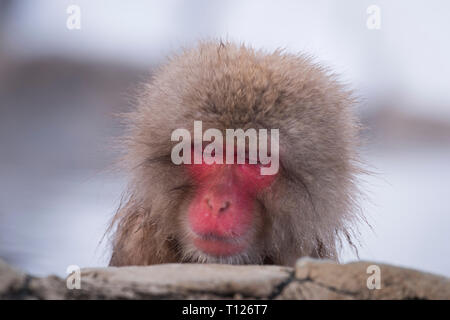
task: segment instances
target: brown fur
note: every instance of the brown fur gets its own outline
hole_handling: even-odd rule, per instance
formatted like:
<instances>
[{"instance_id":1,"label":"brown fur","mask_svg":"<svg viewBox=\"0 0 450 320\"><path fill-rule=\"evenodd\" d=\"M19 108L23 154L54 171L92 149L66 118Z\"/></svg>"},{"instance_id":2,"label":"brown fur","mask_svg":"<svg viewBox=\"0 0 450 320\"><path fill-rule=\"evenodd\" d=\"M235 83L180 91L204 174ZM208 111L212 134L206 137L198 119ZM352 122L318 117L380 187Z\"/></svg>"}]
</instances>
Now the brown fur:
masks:
<instances>
[{"instance_id":1,"label":"brown fur","mask_svg":"<svg viewBox=\"0 0 450 320\"><path fill-rule=\"evenodd\" d=\"M354 181L358 170L355 151L358 127L351 110L354 103L350 93L325 69L312 62L311 58L300 55L285 54L279 51L269 54L229 43L205 42L174 57L156 73L150 83L145 83L140 90L137 108L127 115L128 123L125 164L131 175L128 193L125 202L114 218L111 226L114 230L111 265L142 265L171 262L269 263L291 266L298 257L307 256L336 259L340 239L352 241L352 227L360 216L355 204L357 192ZM195 189L182 168L171 163L170 154L173 144L170 140L171 132L179 127L192 130L194 120L203 120L203 131L210 127L221 129L230 128L280 128L280 171L276 182L257 199L261 212L257 234L252 250L247 256L232 260L216 261L192 252L183 233L186 209Z\"/></svg>"}]
</instances>

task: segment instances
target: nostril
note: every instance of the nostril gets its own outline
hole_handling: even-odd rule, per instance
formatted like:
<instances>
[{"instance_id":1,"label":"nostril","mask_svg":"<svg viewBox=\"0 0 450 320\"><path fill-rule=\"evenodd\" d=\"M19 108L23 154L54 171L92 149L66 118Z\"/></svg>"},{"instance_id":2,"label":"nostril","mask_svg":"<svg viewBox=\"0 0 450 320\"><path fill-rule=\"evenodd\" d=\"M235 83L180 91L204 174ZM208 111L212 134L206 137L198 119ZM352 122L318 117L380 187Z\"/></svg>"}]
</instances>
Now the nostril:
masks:
<instances>
[{"instance_id":1,"label":"nostril","mask_svg":"<svg viewBox=\"0 0 450 320\"><path fill-rule=\"evenodd\" d=\"M210 209L213 209L212 203L211 202L209 198L208 197L205 201L207 205Z\"/></svg>"},{"instance_id":2,"label":"nostril","mask_svg":"<svg viewBox=\"0 0 450 320\"><path fill-rule=\"evenodd\" d=\"M219 212L222 212L228 209L230 205L230 202L229 201L225 201L222 205L219 210Z\"/></svg>"},{"instance_id":3,"label":"nostril","mask_svg":"<svg viewBox=\"0 0 450 320\"><path fill-rule=\"evenodd\" d=\"M221 201L215 199L210 197L208 197L204 199L204 202L212 213L222 213L224 212L230 207L231 203L229 200Z\"/></svg>"}]
</instances>

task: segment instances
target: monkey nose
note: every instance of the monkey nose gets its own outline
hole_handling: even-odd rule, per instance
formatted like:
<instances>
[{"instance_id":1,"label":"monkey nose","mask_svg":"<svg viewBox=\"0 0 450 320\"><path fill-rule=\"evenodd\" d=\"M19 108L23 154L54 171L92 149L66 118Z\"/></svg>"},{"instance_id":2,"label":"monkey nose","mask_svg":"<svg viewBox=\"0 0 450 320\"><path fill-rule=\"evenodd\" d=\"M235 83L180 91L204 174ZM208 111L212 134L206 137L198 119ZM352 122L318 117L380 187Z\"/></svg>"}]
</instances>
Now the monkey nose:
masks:
<instances>
[{"instance_id":1,"label":"monkey nose","mask_svg":"<svg viewBox=\"0 0 450 320\"><path fill-rule=\"evenodd\" d=\"M229 209L231 205L231 201L227 200L220 199L216 199L209 197L208 196L205 200L206 204L213 214L220 214L225 212Z\"/></svg>"}]
</instances>

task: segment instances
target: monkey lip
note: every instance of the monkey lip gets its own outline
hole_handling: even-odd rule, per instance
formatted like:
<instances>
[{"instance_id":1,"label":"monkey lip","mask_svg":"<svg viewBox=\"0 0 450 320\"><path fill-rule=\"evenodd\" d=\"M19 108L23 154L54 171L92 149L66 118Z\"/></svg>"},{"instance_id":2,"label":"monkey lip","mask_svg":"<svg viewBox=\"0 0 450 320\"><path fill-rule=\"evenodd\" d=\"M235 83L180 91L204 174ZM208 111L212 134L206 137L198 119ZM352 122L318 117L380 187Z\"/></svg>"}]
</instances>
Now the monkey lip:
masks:
<instances>
[{"instance_id":1,"label":"monkey lip","mask_svg":"<svg viewBox=\"0 0 450 320\"><path fill-rule=\"evenodd\" d=\"M244 244L237 239L228 237L222 237L209 234L207 235L196 235L193 240L194 245L200 250L208 254L215 256L229 256L238 254L243 251L245 248Z\"/></svg>"}]
</instances>

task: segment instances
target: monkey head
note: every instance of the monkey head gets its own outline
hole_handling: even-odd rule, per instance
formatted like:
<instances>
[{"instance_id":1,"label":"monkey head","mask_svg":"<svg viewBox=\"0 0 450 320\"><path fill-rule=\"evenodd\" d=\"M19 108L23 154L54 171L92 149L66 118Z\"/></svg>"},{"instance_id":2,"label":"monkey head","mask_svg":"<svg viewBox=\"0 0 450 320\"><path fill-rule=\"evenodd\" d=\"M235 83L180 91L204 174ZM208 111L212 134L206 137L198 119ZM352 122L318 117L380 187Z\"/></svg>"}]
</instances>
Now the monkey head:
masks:
<instances>
[{"instance_id":1,"label":"monkey head","mask_svg":"<svg viewBox=\"0 0 450 320\"><path fill-rule=\"evenodd\" d=\"M357 194L355 179L359 171L356 151L358 124L352 113L354 102L350 92L327 70L316 64L308 57L280 52L268 53L229 43L205 42L174 57L153 74L153 78L136 89L136 108L127 114L127 133L124 140L125 150L123 164L130 175L128 191L122 205L113 219L113 252L110 265L140 265L170 262L198 262L274 264L289 265L302 256L337 259L337 245L342 239L352 241L353 227L359 218L356 202ZM258 162L232 163L212 163L203 158L200 163L176 164L170 159L175 143L171 138L172 133L181 127L187 130L194 136L193 125L195 121L202 121L203 130L213 129L225 133L227 129L279 129L278 154L279 168L275 174L262 175L260 169L271 164ZM196 150L193 145L187 153L194 158ZM235 149L226 149L223 154L237 153ZM204 143L200 145L200 152L208 147Z\"/></svg>"}]
</instances>

